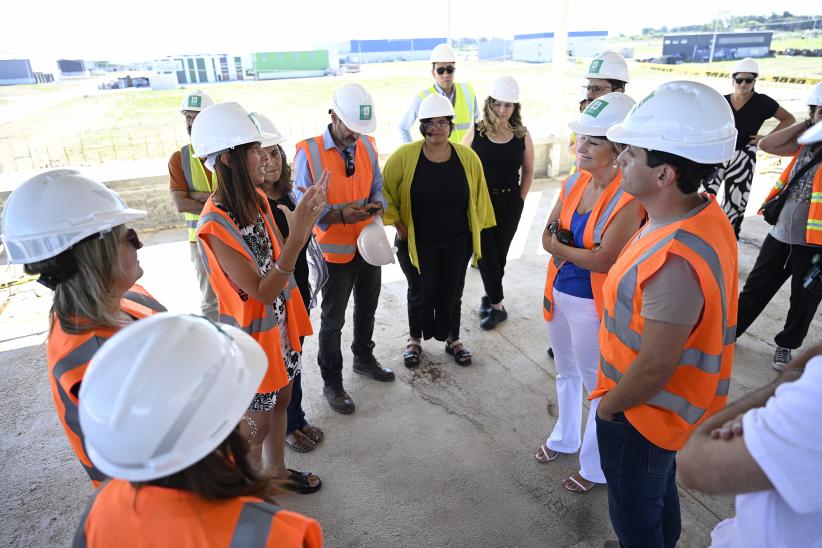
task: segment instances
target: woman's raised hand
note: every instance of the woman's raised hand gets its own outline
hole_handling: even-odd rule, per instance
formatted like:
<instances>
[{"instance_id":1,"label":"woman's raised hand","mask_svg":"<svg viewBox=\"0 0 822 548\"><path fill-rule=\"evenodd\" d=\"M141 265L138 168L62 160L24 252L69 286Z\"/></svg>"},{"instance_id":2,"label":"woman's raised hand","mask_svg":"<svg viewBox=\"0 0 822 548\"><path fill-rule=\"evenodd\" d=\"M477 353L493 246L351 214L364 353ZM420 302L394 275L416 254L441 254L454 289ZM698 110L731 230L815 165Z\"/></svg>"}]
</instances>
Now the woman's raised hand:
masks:
<instances>
[{"instance_id":1,"label":"woman's raised hand","mask_svg":"<svg viewBox=\"0 0 822 548\"><path fill-rule=\"evenodd\" d=\"M284 212L289 228L289 236L295 236L303 242L307 241L316 222L322 217L326 203L326 195L330 173L325 169L318 180L307 189L299 188L304 193L293 212L283 205L277 206Z\"/></svg>"}]
</instances>

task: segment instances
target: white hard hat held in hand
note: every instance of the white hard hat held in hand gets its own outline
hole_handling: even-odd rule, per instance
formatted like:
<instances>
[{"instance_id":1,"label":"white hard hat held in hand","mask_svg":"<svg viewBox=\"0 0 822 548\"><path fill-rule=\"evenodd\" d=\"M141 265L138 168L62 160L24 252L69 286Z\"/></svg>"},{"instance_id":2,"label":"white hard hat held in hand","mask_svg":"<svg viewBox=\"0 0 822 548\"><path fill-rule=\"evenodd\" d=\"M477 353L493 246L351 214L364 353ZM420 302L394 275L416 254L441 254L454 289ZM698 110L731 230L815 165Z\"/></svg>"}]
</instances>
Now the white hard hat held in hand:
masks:
<instances>
[{"instance_id":1,"label":"white hard hat held in hand","mask_svg":"<svg viewBox=\"0 0 822 548\"><path fill-rule=\"evenodd\" d=\"M358 251L364 260L369 264L376 266L384 266L395 262L394 255L396 250L390 244L386 235L381 217L376 217L374 221L365 226L358 237L357 242Z\"/></svg>"},{"instance_id":2,"label":"white hard hat held in hand","mask_svg":"<svg viewBox=\"0 0 822 548\"><path fill-rule=\"evenodd\" d=\"M260 123L252 113L248 113L241 105L235 102L228 102L215 105L203 111L197 116L192 125L191 138L196 157L204 157L242 145L255 142L262 142L277 136L264 132L261 128Z\"/></svg>"},{"instance_id":3,"label":"white hard hat held in hand","mask_svg":"<svg viewBox=\"0 0 822 548\"><path fill-rule=\"evenodd\" d=\"M707 85L690 81L674 81L663 84L632 108L624 120L607 130L607 138L611 141L647 149L666 152L705 164L717 164L729 160L734 154L737 133L731 108L723 96Z\"/></svg>"},{"instance_id":4,"label":"white hard hat held in hand","mask_svg":"<svg viewBox=\"0 0 822 548\"><path fill-rule=\"evenodd\" d=\"M194 111L199 112L209 107L214 105L214 101L210 96L199 90L192 91L183 98L179 109L181 113L187 111Z\"/></svg>"},{"instance_id":5,"label":"white hard hat held in hand","mask_svg":"<svg viewBox=\"0 0 822 548\"><path fill-rule=\"evenodd\" d=\"M519 96L520 90L517 82L513 77L505 75L498 78L494 81L490 95L495 101L513 103L519 103Z\"/></svg>"},{"instance_id":6,"label":"white hard hat held in hand","mask_svg":"<svg viewBox=\"0 0 822 548\"><path fill-rule=\"evenodd\" d=\"M417 116L419 120L424 120L439 117L451 117L455 116L454 108L449 99L437 93L431 93L421 101Z\"/></svg>"},{"instance_id":7,"label":"white hard hat held in hand","mask_svg":"<svg viewBox=\"0 0 822 548\"><path fill-rule=\"evenodd\" d=\"M55 257L86 238L148 215L145 211L129 208L120 196L102 184L82 176L78 171L62 169L44 172L22 183L9 197L3 209L3 240L11 263L29 264Z\"/></svg>"},{"instance_id":8,"label":"white hard hat held in hand","mask_svg":"<svg viewBox=\"0 0 822 548\"><path fill-rule=\"evenodd\" d=\"M374 109L374 103L371 94L362 86L355 83L343 85L335 91L332 99L331 108L349 130L356 133L369 134L375 132L377 121Z\"/></svg>"},{"instance_id":9,"label":"white hard hat held in hand","mask_svg":"<svg viewBox=\"0 0 822 548\"><path fill-rule=\"evenodd\" d=\"M431 52L430 58L430 62L435 63L456 63L456 57L454 49L446 43L441 43L434 47Z\"/></svg>"},{"instance_id":10,"label":"white hard hat held in hand","mask_svg":"<svg viewBox=\"0 0 822 548\"><path fill-rule=\"evenodd\" d=\"M233 431L246 411L267 369L267 357L257 342L242 330L197 316L162 313L133 323L107 340L94 356L84 377L79 394L79 418L89 457L96 467L108 476L133 481L149 481L176 473L198 462L217 448Z\"/></svg>"},{"instance_id":11,"label":"white hard hat held in hand","mask_svg":"<svg viewBox=\"0 0 822 548\"><path fill-rule=\"evenodd\" d=\"M588 69L583 78L600 79L610 79L617 80L628 83L629 79L628 67L626 61L619 53L609 50L600 54L593 59L589 65Z\"/></svg>"},{"instance_id":12,"label":"white hard hat held in hand","mask_svg":"<svg viewBox=\"0 0 822 548\"><path fill-rule=\"evenodd\" d=\"M612 92L591 101L581 114L579 120L569 123L568 127L576 133L592 136L604 137L608 129L614 125L621 122L636 103L632 98L621 92Z\"/></svg>"}]
</instances>

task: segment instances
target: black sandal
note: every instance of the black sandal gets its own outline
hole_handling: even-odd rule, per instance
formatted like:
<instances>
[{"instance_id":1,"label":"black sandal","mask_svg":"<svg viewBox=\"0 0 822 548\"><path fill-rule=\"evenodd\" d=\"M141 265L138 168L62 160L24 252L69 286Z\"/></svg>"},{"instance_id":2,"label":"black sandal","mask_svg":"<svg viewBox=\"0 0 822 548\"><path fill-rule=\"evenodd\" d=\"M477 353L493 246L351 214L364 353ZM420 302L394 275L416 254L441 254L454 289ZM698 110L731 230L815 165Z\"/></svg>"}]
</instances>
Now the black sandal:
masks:
<instances>
[{"instance_id":1,"label":"black sandal","mask_svg":"<svg viewBox=\"0 0 822 548\"><path fill-rule=\"evenodd\" d=\"M299 471L291 469L287 469L288 475L283 485L283 488L301 494L311 494L319 491L322 486L322 483L318 476L312 473ZM317 479L317 484L312 486L309 480L312 477Z\"/></svg>"},{"instance_id":2,"label":"black sandal","mask_svg":"<svg viewBox=\"0 0 822 548\"><path fill-rule=\"evenodd\" d=\"M456 363L461 366L467 366L472 364L472 355L470 351L465 348L463 344L459 339L456 339L450 342L446 341L445 352L453 357ZM461 347L458 351L453 348L457 346Z\"/></svg>"},{"instance_id":3,"label":"black sandal","mask_svg":"<svg viewBox=\"0 0 822 548\"><path fill-rule=\"evenodd\" d=\"M421 341L418 339L409 338L405 352L403 354L404 365L409 369L413 369L419 366L421 349Z\"/></svg>"}]
</instances>

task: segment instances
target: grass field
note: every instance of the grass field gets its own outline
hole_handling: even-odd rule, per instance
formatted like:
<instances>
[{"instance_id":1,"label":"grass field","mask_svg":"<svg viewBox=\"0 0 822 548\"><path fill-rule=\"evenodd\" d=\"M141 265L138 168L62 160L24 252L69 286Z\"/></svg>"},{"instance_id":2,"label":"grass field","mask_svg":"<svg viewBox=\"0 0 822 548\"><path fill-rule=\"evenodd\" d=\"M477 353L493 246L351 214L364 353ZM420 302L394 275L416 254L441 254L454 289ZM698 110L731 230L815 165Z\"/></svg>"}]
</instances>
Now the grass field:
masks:
<instances>
[{"instance_id":1,"label":"grass field","mask_svg":"<svg viewBox=\"0 0 822 548\"><path fill-rule=\"evenodd\" d=\"M78 83L0 87L0 109L14 109L17 102L43 101L43 108L35 108L0 124L0 173L14 173L67 165L83 166L115 161L165 158L187 141L183 120L177 109L184 90L151 91L146 89L92 90L66 100L49 102L49 98ZM328 106L334 89L345 82L356 81L368 88L375 98L378 123L376 138L381 152L389 152L400 144L398 124L415 94L430 83L430 65L425 62L363 64L361 73L335 77L272 81L253 81L210 84L201 87L217 101L238 101L249 110L256 110L271 117L288 139L287 149L290 155L296 141L321 133L328 121ZM550 126L551 114L559 107L566 122L578 115L576 105L581 96L582 75L586 62L580 60L567 63L564 72L564 99L560 105L549 104L550 88L554 84L550 64L460 61L456 81L468 81L476 88L481 105L496 77L505 74L513 75L520 83L524 118L536 141L545 139L558 129ZM725 94L732 90L725 78L710 78L678 73L668 74L653 72L647 65L631 62L632 79L627 91L635 100L643 97L665 80L690 79L703 81ZM779 57L761 60L762 73L822 77L822 63L812 58ZM762 81L756 89L772 96L796 115L803 113L809 86L772 84ZM709 65L681 65L680 69L705 70ZM728 63L714 63L710 69L728 70ZM568 134L564 126L559 134Z\"/></svg>"}]
</instances>

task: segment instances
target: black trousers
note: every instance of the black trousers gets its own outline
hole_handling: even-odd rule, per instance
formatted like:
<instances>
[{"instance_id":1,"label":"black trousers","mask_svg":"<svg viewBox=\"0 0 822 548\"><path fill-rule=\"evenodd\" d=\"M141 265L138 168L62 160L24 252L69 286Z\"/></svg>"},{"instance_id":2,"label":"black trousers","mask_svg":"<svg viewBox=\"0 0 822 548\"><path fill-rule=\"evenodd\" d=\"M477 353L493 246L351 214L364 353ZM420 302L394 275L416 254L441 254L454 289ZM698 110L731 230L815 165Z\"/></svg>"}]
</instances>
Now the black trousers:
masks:
<instances>
[{"instance_id":1,"label":"black trousers","mask_svg":"<svg viewBox=\"0 0 822 548\"><path fill-rule=\"evenodd\" d=\"M805 276L809 270L813 254L822 252L822 246L791 245L780 242L769 234L763 242L760 252L739 296L737 326L736 336L743 334L763 310L787 279L791 277L791 288L789 308L784 328L774 339L776 345L795 350L801 346L822 298L805 290L802 284Z\"/></svg>"},{"instance_id":2,"label":"black trousers","mask_svg":"<svg viewBox=\"0 0 822 548\"><path fill-rule=\"evenodd\" d=\"M520 196L517 188L509 192L490 196L496 219L496 226L482 231L481 235L482 257L479 261L478 265L485 291L491 304L498 304L504 299L503 286L503 278L507 254L521 218L524 202Z\"/></svg>"},{"instance_id":3,"label":"black trousers","mask_svg":"<svg viewBox=\"0 0 822 548\"><path fill-rule=\"evenodd\" d=\"M341 331L345 322L345 313L353 289L354 301L353 321L354 325L351 349L354 355L367 360L371 356L375 345L372 339L375 321L375 315L381 287L381 268L366 263L358 253L349 263L327 263L329 277L322 290L321 317L321 326L318 338L318 362L325 385L341 384L343 360L341 349Z\"/></svg>"},{"instance_id":4,"label":"black trousers","mask_svg":"<svg viewBox=\"0 0 822 548\"><path fill-rule=\"evenodd\" d=\"M410 337L421 339L454 340L459 338L462 297L467 267L472 253L470 236L451 241L434 244L417 243L417 254L420 271L411 263L406 240L395 240L398 261L408 282L407 303L409 330Z\"/></svg>"}]
</instances>

